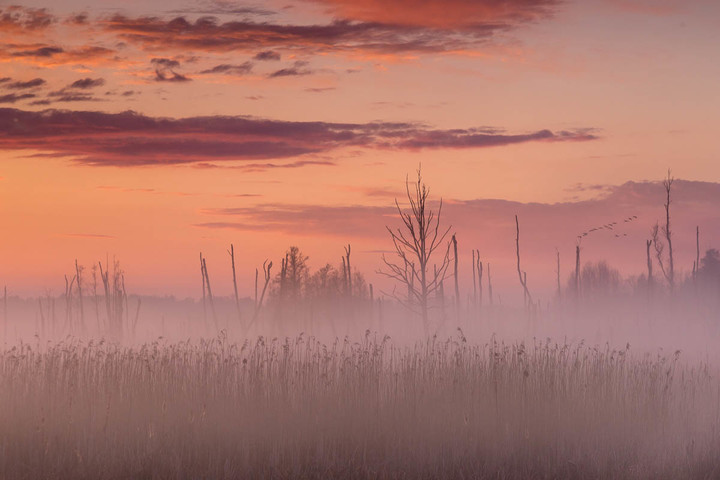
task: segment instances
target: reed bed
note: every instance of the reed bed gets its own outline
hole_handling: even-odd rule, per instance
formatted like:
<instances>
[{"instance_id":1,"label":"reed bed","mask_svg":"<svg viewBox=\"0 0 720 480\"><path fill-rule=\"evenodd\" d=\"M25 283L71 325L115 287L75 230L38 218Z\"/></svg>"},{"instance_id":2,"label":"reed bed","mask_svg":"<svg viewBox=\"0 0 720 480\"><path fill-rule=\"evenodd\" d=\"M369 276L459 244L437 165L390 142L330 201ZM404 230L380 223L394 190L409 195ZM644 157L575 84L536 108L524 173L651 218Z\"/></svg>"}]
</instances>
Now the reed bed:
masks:
<instances>
[{"instance_id":1,"label":"reed bed","mask_svg":"<svg viewBox=\"0 0 720 480\"><path fill-rule=\"evenodd\" d=\"M565 478L720 478L720 385L710 364L684 362L677 353L668 356L636 354L631 350L545 342L506 344L493 339L483 344L470 344L461 333L447 341L434 338L407 347L368 334L358 343L343 338L327 345L313 338L259 339L241 345L221 337L206 341L178 343L155 342L135 349L107 343L70 341L44 345L19 345L0 354L0 478L138 479L337 478L361 479L460 478L526 479Z\"/></svg>"}]
</instances>

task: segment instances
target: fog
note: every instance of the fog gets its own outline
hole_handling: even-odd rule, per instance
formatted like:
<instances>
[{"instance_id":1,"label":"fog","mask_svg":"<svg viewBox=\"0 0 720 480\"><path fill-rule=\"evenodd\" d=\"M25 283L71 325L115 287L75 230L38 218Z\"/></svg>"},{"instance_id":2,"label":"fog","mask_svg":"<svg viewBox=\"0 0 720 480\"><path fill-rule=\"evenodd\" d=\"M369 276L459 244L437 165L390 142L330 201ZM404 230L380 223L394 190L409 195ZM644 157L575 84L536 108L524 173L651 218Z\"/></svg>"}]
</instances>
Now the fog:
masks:
<instances>
[{"instance_id":1,"label":"fog","mask_svg":"<svg viewBox=\"0 0 720 480\"><path fill-rule=\"evenodd\" d=\"M281 271L259 270L254 298L213 296L211 278L202 267L202 297L194 300L130 294L120 263L90 273L79 264L63 295L22 298L6 294L1 297L3 352L0 356L0 475L4 478L658 478L716 478L720 472L720 358L718 354L720 287L717 252L709 250L690 275L643 274L625 278L606 262L578 264L576 273L543 288L555 294L539 300L517 280L521 303L503 302L476 257L473 283L456 281L450 255L429 291L424 316L416 283L387 291L376 291L351 264L350 247L341 265L311 266L299 248L291 247L281 260Z\"/></svg>"}]
</instances>

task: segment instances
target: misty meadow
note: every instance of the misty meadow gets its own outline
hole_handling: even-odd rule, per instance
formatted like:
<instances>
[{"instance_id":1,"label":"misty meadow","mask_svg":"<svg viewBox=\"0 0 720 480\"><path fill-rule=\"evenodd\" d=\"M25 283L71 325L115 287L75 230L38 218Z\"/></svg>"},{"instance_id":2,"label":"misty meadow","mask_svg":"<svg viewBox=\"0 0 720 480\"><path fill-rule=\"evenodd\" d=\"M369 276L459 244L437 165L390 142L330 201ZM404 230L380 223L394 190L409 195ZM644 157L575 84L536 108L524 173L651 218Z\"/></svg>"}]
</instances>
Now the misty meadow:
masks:
<instances>
[{"instance_id":1,"label":"misty meadow","mask_svg":"<svg viewBox=\"0 0 720 480\"><path fill-rule=\"evenodd\" d=\"M720 243L719 81L720 3L704 0L277 0L16 0L0 3L0 479L112 480L283 479L530 479L720 479Z\"/></svg>"}]
</instances>

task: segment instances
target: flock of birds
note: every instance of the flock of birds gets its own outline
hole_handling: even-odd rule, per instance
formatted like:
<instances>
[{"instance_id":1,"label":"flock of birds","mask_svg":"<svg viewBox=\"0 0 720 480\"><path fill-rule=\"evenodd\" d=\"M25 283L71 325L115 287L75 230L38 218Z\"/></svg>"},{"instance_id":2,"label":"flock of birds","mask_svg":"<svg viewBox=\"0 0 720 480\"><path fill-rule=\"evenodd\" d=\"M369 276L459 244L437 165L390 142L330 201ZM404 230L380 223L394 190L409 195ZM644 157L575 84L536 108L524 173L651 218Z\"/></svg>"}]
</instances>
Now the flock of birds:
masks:
<instances>
[{"instance_id":1,"label":"flock of birds","mask_svg":"<svg viewBox=\"0 0 720 480\"><path fill-rule=\"evenodd\" d=\"M577 238L579 240L595 232L603 230L608 230L612 232L616 232L615 227L619 225L619 221L615 221L610 223L597 227L592 228L578 235ZM622 220L623 223L629 223L638 219L637 215L633 215ZM613 234L617 238L623 237L627 237L627 233L618 233Z\"/></svg>"}]
</instances>

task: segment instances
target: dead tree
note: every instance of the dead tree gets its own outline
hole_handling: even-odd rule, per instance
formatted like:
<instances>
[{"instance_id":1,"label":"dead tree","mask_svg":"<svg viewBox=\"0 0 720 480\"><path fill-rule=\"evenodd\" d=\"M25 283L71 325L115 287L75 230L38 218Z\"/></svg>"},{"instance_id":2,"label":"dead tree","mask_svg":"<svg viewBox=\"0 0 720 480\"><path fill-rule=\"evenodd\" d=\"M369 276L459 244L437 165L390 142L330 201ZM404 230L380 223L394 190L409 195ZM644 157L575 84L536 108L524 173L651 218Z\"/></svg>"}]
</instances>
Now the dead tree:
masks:
<instances>
[{"instance_id":1,"label":"dead tree","mask_svg":"<svg viewBox=\"0 0 720 480\"><path fill-rule=\"evenodd\" d=\"M65 293L66 321L66 325L70 334L73 330L73 308L72 304L73 298L73 286L76 280L76 276L73 276L71 281L68 281L67 275L65 275Z\"/></svg>"},{"instance_id":2,"label":"dead tree","mask_svg":"<svg viewBox=\"0 0 720 480\"><path fill-rule=\"evenodd\" d=\"M661 230L657 221L651 232L652 237L652 241L655 253L655 256L663 276L670 286L670 277L668 269L666 269L665 263L663 259L664 250L665 246L660 236L660 232Z\"/></svg>"},{"instance_id":3,"label":"dead tree","mask_svg":"<svg viewBox=\"0 0 720 480\"><path fill-rule=\"evenodd\" d=\"M696 226L696 258L693 265L693 269L692 274L693 281L695 288L697 285L697 275L699 268L699 226Z\"/></svg>"},{"instance_id":4,"label":"dead tree","mask_svg":"<svg viewBox=\"0 0 720 480\"><path fill-rule=\"evenodd\" d=\"M527 308L532 304L532 298L528 289L527 285L527 281L526 272L521 271L520 257L519 236L519 224L518 217L519 216L515 215L516 229L516 247L517 267L517 271L520 283L523 289L524 297L524 303Z\"/></svg>"},{"instance_id":5,"label":"dead tree","mask_svg":"<svg viewBox=\"0 0 720 480\"><path fill-rule=\"evenodd\" d=\"M206 260L200 252L201 272L204 279L203 283L207 290L207 294L208 302L210 306L214 324L215 324L216 328L218 327L218 323L210 284L208 272L206 264Z\"/></svg>"},{"instance_id":6,"label":"dead tree","mask_svg":"<svg viewBox=\"0 0 720 480\"><path fill-rule=\"evenodd\" d=\"M123 317L127 309L127 297L124 287L124 276L118 261L114 260L112 271L112 282L110 275L110 267L108 261L106 265L106 270L103 270L102 263L98 261L99 270L105 293L105 301L107 316L107 328L110 334L119 339L123 334Z\"/></svg>"},{"instance_id":7,"label":"dead tree","mask_svg":"<svg viewBox=\"0 0 720 480\"><path fill-rule=\"evenodd\" d=\"M579 243L576 244L575 266L574 285L575 294L576 302L580 297L580 263L581 265L580 257L580 253L581 249Z\"/></svg>"},{"instance_id":8,"label":"dead tree","mask_svg":"<svg viewBox=\"0 0 720 480\"><path fill-rule=\"evenodd\" d=\"M239 300L237 284L236 275L235 262L234 251L234 247L232 243L229 252L228 252L231 258L232 274L233 279L234 295L238 320L241 321L241 316Z\"/></svg>"},{"instance_id":9,"label":"dead tree","mask_svg":"<svg viewBox=\"0 0 720 480\"><path fill-rule=\"evenodd\" d=\"M82 291L82 277L83 267L78 265L77 259L76 258L75 263L76 274L77 280L78 302L80 314L80 326L83 332L84 332L86 328L85 324L84 315L83 292Z\"/></svg>"},{"instance_id":10,"label":"dead tree","mask_svg":"<svg viewBox=\"0 0 720 480\"><path fill-rule=\"evenodd\" d=\"M488 290L489 304L492 308L493 304L493 292L491 276L491 266L489 262L487 266Z\"/></svg>"},{"instance_id":11,"label":"dead tree","mask_svg":"<svg viewBox=\"0 0 720 480\"><path fill-rule=\"evenodd\" d=\"M202 294L203 316L203 321L207 323L207 304L206 295L207 289L205 276L203 264L203 260L202 253L200 253L200 264L202 283Z\"/></svg>"},{"instance_id":12,"label":"dead tree","mask_svg":"<svg viewBox=\"0 0 720 480\"><path fill-rule=\"evenodd\" d=\"M264 284L260 298L257 301L257 268L256 271L256 298L255 309L252 320L247 326L248 331L257 318L261 309L266 292L271 279L271 269L274 262L266 260L263 264L264 278Z\"/></svg>"},{"instance_id":13,"label":"dead tree","mask_svg":"<svg viewBox=\"0 0 720 480\"><path fill-rule=\"evenodd\" d=\"M347 291L350 298L353 294L352 291L352 283L351 268L350 261L351 247L349 243L344 249L346 254L345 259L346 259L347 277Z\"/></svg>"},{"instance_id":14,"label":"dead tree","mask_svg":"<svg viewBox=\"0 0 720 480\"><path fill-rule=\"evenodd\" d=\"M668 258L669 262L668 267L667 278L671 293L673 292L675 283L674 274L674 261L672 241L672 234L670 226L670 213L671 193L671 189L674 178L670 176L672 171L668 170L667 178L662 182L666 192L666 201L664 205L666 214L666 222L663 230L668 246Z\"/></svg>"},{"instance_id":15,"label":"dead tree","mask_svg":"<svg viewBox=\"0 0 720 480\"><path fill-rule=\"evenodd\" d=\"M386 227L391 237L398 261L390 261L383 254L383 259L386 269L378 272L407 287L408 295L405 300L393 293L393 297L408 308L421 316L426 333L429 333L428 312L428 297L439 289L442 281L445 277L450 261L450 241L444 246L445 240L450 231L450 227L440 231L440 221L442 210L442 199L436 213L428 205L429 190L422 180L421 171L419 168L412 193L406 176L406 192L410 207L410 212L403 211L396 198L395 205L402 221L402 228L393 229ZM442 256L436 273L429 271L430 263L438 249Z\"/></svg>"},{"instance_id":16,"label":"dead tree","mask_svg":"<svg viewBox=\"0 0 720 480\"><path fill-rule=\"evenodd\" d=\"M99 304L97 290L97 266L93 264L93 266L91 270L92 274L93 284L92 283L93 289L93 294L94 306L96 317L96 322L99 333L102 329L99 311Z\"/></svg>"},{"instance_id":17,"label":"dead tree","mask_svg":"<svg viewBox=\"0 0 720 480\"><path fill-rule=\"evenodd\" d=\"M654 240L647 240L646 243L647 272L647 282L648 294L652 295L653 286L654 282L652 266L652 260L650 252L650 248Z\"/></svg>"},{"instance_id":18,"label":"dead tree","mask_svg":"<svg viewBox=\"0 0 720 480\"><path fill-rule=\"evenodd\" d=\"M256 310L258 306L258 279L259 273L257 267L255 270L254 296L254 310Z\"/></svg>"},{"instance_id":19,"label":"dead tree","mask_svg":"<svg viewBox=\"0 0 720 480\"><path fill-rule=\"evenodd\" d=\"M477 292L476 269L476 264L475 249L472 249L472 264L471 264L473 276L473 308L477 308Z\"/></svg>"},{"instance_id":20,"label":"dead tree","mask_svg":"<svg viewBox=\"0 0 720 480\"><path fill-rule=\"evenodd\" d=\"M456 315L459 315L460 311L459 281L458 278L458 262L457 241L454 233L452 236L454 267L454 278Z\"/></svg>"},{"instance_id":21,"label":"dead tree","mask_svg":"<svg viewBox=\"0 0 720 480\"><path fill-rule=\"evenodd\" d=\"M483 262L479 261L479 256L478 258L478 262L477 266L478 270L478 299L479 307L482 308L483 304L483 288L482 284L483 270Z\"/></svg>"}]
</instances>

